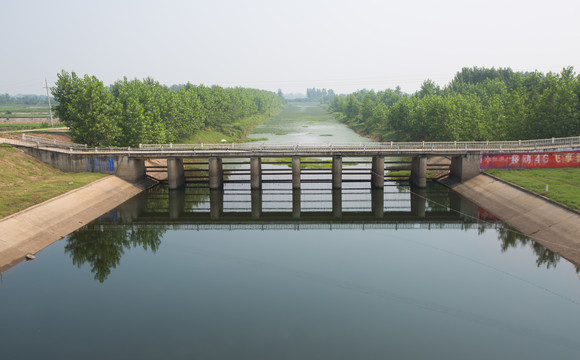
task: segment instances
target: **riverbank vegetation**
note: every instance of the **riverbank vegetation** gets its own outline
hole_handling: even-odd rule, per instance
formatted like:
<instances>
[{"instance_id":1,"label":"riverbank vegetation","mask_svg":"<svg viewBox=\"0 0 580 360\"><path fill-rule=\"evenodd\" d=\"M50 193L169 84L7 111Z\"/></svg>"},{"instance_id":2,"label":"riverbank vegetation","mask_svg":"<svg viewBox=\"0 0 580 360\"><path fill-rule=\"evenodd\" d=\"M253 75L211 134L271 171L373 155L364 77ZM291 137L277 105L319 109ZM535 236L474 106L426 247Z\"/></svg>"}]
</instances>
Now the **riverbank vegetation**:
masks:
<instances>
[{"instance_id":1,"label":"riverbank vegetation","mask_svg":"<svg viewBox=\"0 0 580 360\"><path fill-rule=\"evenodd\" d=\"M6 145L0 145L0 165L2 169L2 180L0 184L0 218L7 216L44 201L85 185L107 175L96 173L64 173L45 164L21 152Z\"/></svg>"},{"instance_id":2,"label":"riverbank vegetation","mask_svg":"<svg viewBox=\"0 0 580 360\"><path fill-rule=\"evenodd\" d=\"M119 80L108 88L94 76L85 75L81 78L73 72L61 71L52 93L59 104L56 108L56 112L61 122L70 128L70 133L74 141L92 146L137 146L141 143L175 143L190 138L200 131L212 131L241 139L250 128L246 126L255 125L255 119L264 120L282 108L283 99L271 91L242 88L224 88L216 86L193 85L189 83L170 87L165 86L150 78L143 80Z\"/></svg>"},{"instance_id":3,"label":"riverbank vegetation","mask_svg":"<svg viewBox=\"0 0 580 360\"><path fill-rule=\"evenodd\" d=\"M273 115L271 112L266 114L259 114L242 118L230 124L218 128L208 127L204 128L181 140L180 142L188 144L213 143L219 143L224 140L235 143L268 140L264 138L255 139L251 138L246 138L247 133L255 127L265 121Z\"/></svg>"},{"instance_id":4,"label":"riverbank vegetation","mask_svg":"<svg viewBox=\"0 0 580 360\"><path fill-rule=\"evenodd\" d=\"M536 194L544 196L554 201L580 211L580 168L551 168L549 169L502 170L489 170L487 172L503 180L521 187Z\"/></svg>"},{"instance_id":5,"label":"riverbank vegetation","mask_svg":"<svg viewBox=\"0 0 580 360\"><path fill-rule=\"evenodd\" d=\"M374 92L363 90L347 95L334 96L328 95L321 98L321 103L328 104L329 111L356 131L383 141L422 141L516 140L525 139L576 136L580 134L580 76L576 75L571 67L563 69L561 73L515 72L508 68L474 68L463 68L448 85L442 88L430 80L426 80L415 94L406 94L397 89Z\"/></svg>"}]
</instances>

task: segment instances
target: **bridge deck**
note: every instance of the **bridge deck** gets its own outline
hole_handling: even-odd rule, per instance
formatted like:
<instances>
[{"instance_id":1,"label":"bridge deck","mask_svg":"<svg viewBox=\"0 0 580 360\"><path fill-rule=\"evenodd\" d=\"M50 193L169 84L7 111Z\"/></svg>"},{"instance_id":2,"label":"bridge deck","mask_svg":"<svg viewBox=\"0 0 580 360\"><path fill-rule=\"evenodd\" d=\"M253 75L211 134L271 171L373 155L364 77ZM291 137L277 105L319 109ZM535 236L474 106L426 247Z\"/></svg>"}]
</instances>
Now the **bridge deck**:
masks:
<instances>
[{"instance_id":1,"label":"bridge deck","mask_svg":"<svg viewBox=\"0 0 580 360\"><path fill-rule=\"evenodd\" d=\"M267 143L255 143L199 144L195 145L185 144L143 144L136 148L126 147L122 148L96 147L92 148L85 145L53 141L48 139L27 136L21 141L2 139L0 141L17 145L41 148L52 151L80 155L124 155L136 158L205 158L209 157L232 158L259 157L330 157L334 156L349 157L394 156L455 156L465 154L478 154L488 152L511 152L544 151L564 149L580 149L580 136L576 137L558 138L518 141L441 142L383 142L361 143L293 143L289 144Z\"/></svg>"}]
</instances>

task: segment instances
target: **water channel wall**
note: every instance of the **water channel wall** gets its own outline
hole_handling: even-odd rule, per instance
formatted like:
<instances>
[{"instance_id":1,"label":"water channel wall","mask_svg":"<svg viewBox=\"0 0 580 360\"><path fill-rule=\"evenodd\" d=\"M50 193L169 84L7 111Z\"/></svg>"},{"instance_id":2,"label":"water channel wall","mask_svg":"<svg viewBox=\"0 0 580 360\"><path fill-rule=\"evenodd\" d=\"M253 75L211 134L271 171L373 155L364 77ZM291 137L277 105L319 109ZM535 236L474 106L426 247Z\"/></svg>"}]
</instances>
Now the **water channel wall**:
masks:
<instances>
[{"instance_id":1,"label":"water channel wall","mask_svg":"<svg viewBox=\"0 0 580 360\"><path fill-rule=\"evenodd\" d=\"M96 172L115 175L129 182L136 183L146 178L146 170L144 160L134 158L124 155L84 155L72 154L25 146L18 146L24 152L64 172Z\"/></svg>"},{"instance_id":2,"label":"water channel wall","mask_svg":"<svg viewBox=\"0 0 580 360\"><path fill-rule=\"evenodd\" d=\"M442 183L493 214L519 231L580 267L580 214L561 205L554 203L543 197L529 192L516 186L509 184L486 174L481 174L461 183L454 179L445 179Z\"/></svg>"},{"instance_id":3,"label":"water channel wall","mask_svg":"<svg viewBox=\"0 0 580 360\"><path fill-rule=\"evenodd\" d=\"M123 180L115 176L109 176L44 202L7 217L0 220L0 273L25 259L26 254L35 254L39 251L92 221L136 195L153 184L146 181L136 184Z\"/></svg>"}]
</instances>

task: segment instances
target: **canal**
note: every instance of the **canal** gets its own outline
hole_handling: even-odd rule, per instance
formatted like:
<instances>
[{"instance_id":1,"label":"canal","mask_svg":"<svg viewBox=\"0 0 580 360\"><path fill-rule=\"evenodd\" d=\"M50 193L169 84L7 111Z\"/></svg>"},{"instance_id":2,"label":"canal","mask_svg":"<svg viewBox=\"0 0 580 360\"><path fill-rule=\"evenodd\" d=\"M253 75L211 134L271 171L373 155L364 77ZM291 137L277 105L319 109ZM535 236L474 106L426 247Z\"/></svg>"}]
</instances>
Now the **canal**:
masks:
<instances>
[{"instance_id":1,"label":"canal","mask_svg":"<svg viewBox=\"0 0 580 360\"><path fill-rule=\"evenodd\" d=\"M371 359L397 358L412 359L577 359L580 349L580 281L576 267L498 220L492 214L438 184L430 183L426 190L416 190L403 181L387 181L384 190L371 190L368 180L346 182L342 190L333 190L329 182L305 182L300 191L293 191L289 182L265 182L262 191L251 191L249 184L237 181L233 174L222 190L211 191L205 186L193 183L176 192L160 186L129 201L37 254L36 260L18 264L0 276L0 353L3 359ZM297 103L253 131L250 137L275 142L369 142L330 117L316 104ZM288 168L286 164L269 164L270 169ZM365 164L346 164L354 169Z\"/></svg>"}]
</instances>

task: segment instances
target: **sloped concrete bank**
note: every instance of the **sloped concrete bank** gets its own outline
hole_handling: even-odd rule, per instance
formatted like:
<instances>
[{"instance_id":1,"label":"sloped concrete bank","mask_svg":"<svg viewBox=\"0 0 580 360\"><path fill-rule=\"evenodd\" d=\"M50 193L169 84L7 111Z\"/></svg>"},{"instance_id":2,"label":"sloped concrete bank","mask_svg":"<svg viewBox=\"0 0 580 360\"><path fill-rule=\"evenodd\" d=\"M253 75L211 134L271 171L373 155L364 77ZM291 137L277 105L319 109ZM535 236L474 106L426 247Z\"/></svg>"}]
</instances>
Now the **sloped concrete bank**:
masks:
<instances>
[{"instance_id":1,"label":"sloped concrete bank","mask_svg":"<svg viewBox=\"0 0 580 360\"><path fill-rule=\"evenodd\" d=\"M109 176L29 208L0 220L0 272L5 270L24 260L27 254L34 254L51 244L109 211L153 185L150 181L134 184L121 179L115 176Z\"/></svg>"},{"instance_id":2,"label":"sloped concrete bank","mask_svg":"<svg viewBox=\"0 0 580 360\"><path fill-rule=\"evenodd\" d=\"M580 214L548 200L542 197L528 192L488 175L482 174L462 183L456 182L449 178L442 181L443 183L478 205L484 208L519 231L580 267Z\"/></svg>"}]
</instances>

